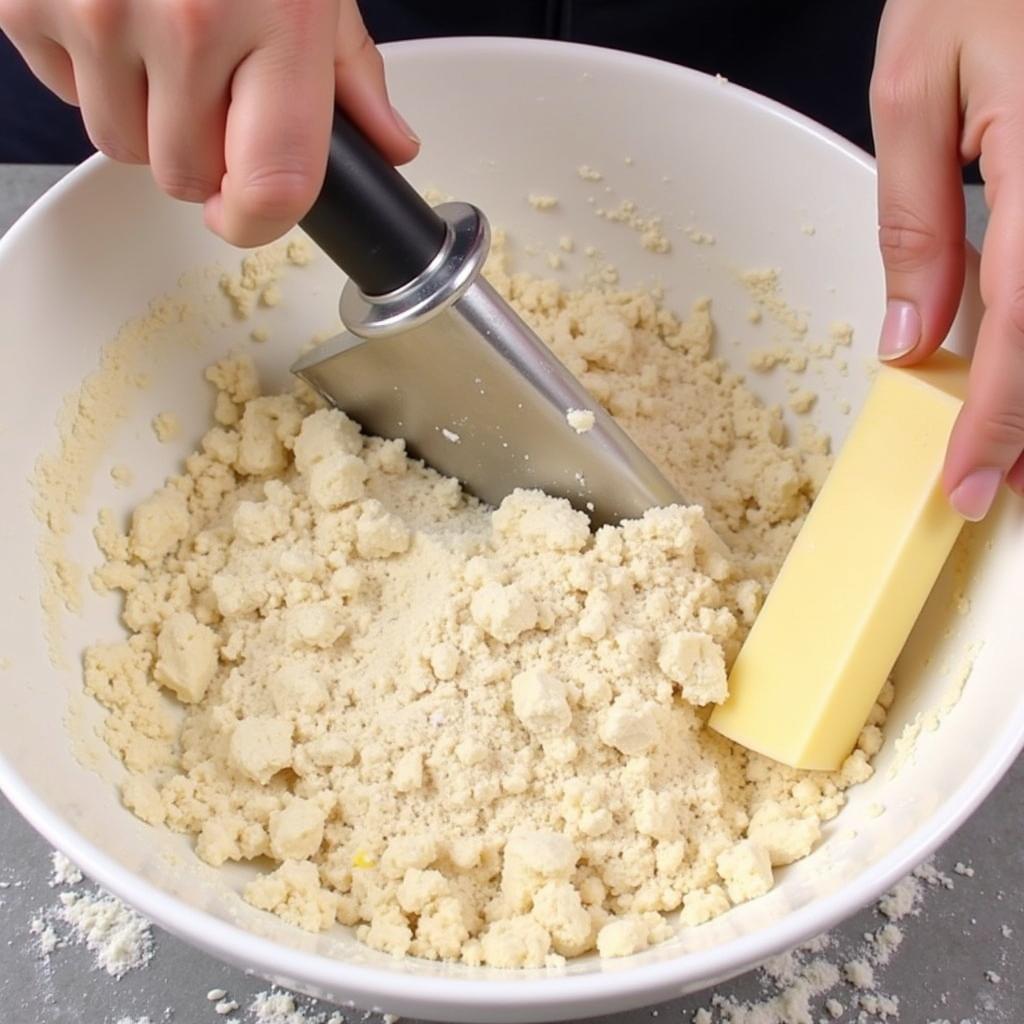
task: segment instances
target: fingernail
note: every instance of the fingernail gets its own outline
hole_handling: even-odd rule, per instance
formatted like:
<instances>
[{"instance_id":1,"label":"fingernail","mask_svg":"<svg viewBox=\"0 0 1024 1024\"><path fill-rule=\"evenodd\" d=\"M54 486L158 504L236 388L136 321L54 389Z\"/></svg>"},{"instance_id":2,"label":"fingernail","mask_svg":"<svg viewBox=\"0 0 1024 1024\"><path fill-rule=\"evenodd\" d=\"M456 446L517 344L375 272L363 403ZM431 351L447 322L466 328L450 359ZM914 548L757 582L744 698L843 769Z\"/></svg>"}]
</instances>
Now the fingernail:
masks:
<instances>
[{"instance_id":1,"label":"fingernail","mask_svg":"<svg viewBox=\"0 0 1024 1024\"><path fill-rule=\"evenodd\" d=\"M879 342L879 357L883 360L893 360L905 355L917 347L921 334L921 320L916 307L913 303L903 300L890 300L887 305Z\"/></svg>"},{"instance_id":2,"label":"fingernail","mask_svg":"<svg viewBox=\"0 0 1024 1024\"><path fill-rule=\"evenodd\" d=\"M392 113L397 123L407 136L407 137L418 145L422 142L420 138L397 109L392 106Z\"/></svg>"},{"instance_id":3,"label":"fingernail","mask_svg":"<svg viewBox=\"0 0 1024 1024\"><path fill-rule=\"evenodd\" d=\"M993 503L1003 479L1003 472L995 467L973 471L951 492L950 501L956 511L968 521L976 522L985 518Z\"/></svg>"}]
</instances>

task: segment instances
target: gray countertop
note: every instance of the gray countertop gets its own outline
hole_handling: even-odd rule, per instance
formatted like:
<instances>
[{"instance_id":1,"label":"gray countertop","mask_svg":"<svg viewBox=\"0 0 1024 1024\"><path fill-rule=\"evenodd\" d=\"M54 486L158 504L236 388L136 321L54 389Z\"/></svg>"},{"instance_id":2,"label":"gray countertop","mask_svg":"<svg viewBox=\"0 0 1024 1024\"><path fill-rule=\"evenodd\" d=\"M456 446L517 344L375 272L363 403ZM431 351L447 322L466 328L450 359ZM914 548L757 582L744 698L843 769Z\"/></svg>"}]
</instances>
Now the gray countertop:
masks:
<instances>
[{"instance_id":1,"label":"gray countertop","mask_svg":"<svg viewBox=\"0 0 1024 1024\"><path fill-rule=\"evenodd\" d=\"M1024 761L1023 757L979 810L934 858L945 882L917 885L924 891L917 911L899 922L905 938L888 966L876 969L877 992L898 999L901 1024L1021 1024L1024 1018L1024 852L1020 831L1024 816ZM257 993L267 990L267 984L226 966L154 928L153 955L147 964L116 979L96 967L96 957L82 943L67 942L43 957L32 920L58 906L59 894L73 887L52 885L49 848L0 796L0 991L0 1024L141 1024L147 1016L152 1024L211 1024L230 1019L252 1022ZM754 972L713 990L653 1007L600 1019L607 1024L637 1024L655 1019L689 1024L698 1009L720 1003L712 1019L737 1024L801 1024L806 1019L795 1009L757 1015L727 1009L730 1000L763 1002L773 992L764 972ZM0 166L0 234L39 195L64 173L64 168ZM889 1002L858 1001L858 990L842 981L810 999L810 1021L873 1022L892 1017ZM865 948L864 934L885 922L877 908L868 908L832 932L822 956L839 965ZM334 1009L303 998L289 1024L311 1024ZM978 188L968 193L972 237L977 241L984 229L984 205ZM221 1016L206 993L223 988L239 1008ZM363 1020L362 1013L347 1011L346 1021ZM80 892L89 886L84 881L72 888Z\"/></svg>"}]
</instances>

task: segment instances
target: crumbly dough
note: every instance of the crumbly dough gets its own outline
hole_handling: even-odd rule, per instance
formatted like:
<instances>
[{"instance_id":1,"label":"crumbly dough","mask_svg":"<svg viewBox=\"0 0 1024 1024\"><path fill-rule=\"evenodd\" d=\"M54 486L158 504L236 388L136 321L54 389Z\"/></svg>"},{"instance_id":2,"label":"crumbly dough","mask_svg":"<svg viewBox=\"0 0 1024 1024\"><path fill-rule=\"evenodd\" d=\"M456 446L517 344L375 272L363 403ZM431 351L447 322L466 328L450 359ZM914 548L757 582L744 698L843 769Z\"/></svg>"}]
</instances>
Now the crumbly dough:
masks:
<instances>
[{"instance_id":1,"label":"crumbly dough","mask_svg":"<svg viewBox=\"0 0 1024 1024\"><path fill-rule=\"evenodd\" d=\"M565 290L556 283L508 272L499 235L489 277L595 396L654 458L692 504L658 510L592 535L585 515L539 492L516 491L492 511L405 453L403 442L367 437L340 411L324 409L308 388L264 396L249 358L231 355L210 368L214 423L179 475L137 508L123 534L107 512L95 531L107 560L92 578L97 588L123 591L128 640L94 646L85 659L85 687L108 708L104 736L131 772L122 799L141 819L193 835L198 855L211 864L269 858L276 865L244 888L247 901L311 931L349 924L366 944L389 953L511 968L551 964L594 950L605 957L631 954L672 934L668 911L691 928L772 887L773 869L807 854L844 801L843 789L872 773L862 748L835 775L798 773L736 747L703 727L709 706L726 697L727 670L829 464L820 439L786 447L780 409L763 407L712 354L714 326L706 299L681 321L644 290ZM223 286L241 316L269 284L258 254ZM185 706L183 724L164 705L167 691Z\"/></svg>"}]
</instances>

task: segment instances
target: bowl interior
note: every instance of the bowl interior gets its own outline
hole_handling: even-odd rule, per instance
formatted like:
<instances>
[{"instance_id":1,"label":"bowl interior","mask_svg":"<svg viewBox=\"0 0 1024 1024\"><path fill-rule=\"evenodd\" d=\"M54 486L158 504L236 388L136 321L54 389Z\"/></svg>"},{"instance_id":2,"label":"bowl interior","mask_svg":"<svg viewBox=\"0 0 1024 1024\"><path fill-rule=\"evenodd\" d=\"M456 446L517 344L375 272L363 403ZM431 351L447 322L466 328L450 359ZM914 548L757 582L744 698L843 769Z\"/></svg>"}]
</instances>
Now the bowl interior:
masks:
<instances>
[{"instance_id":1,"label":"bowl interior","mask_svg":"<svg viewBox=\"0 0 1024 1024\"><path fill-rule=\"evenodd\" d=\"M641 1004L708 983L829 925L875 895L955 826L1006 768L1024 738L1024 693L1019 686L1009 618L1020 599L1021 512L1007 503L987 526L966 533L898 666L898 695L874 779L857 789L813 856L784 870L772 894L639 956L602 964L589 957L556 972L514 980L495 972L393 960L360 946L341 929L322 937L306 934L243 904L235 893L245 868L215 871L198 862L184 838L144 826L120 806L114 784L121 770L93 733L100 713L82 696L78 658L85 644L119 636L115 602L84 589L81 613L62 616L64 667L54 667L48 651L30 478L38 455L56 448L61 404L97 366L100 348L157 296L175 292L190 305L137 345L125 340L122 350L150 385L100 396L102 407L118 411L74 518L67 549L86 572L100 561L90 534L100 507L122 514L161 483L209 424L211 400L200 371L233 346L249 349L269 384L283 380L296 350L316 333L336 331L340 275L322 258L285 276L282 305L239 322L218 290L216 266L237 270L240 254L204 233L198 212L159 196L145 172L96 160L59 187L0 245L0 318L9 370L0 378L0 462L6 499L0 542L7 580L0 598L0 642L7 707L0 719L0 782L26 814L97 877L173 929L214 952L309 991L412 1014L461 1019L549 1019ZM607 51L515 41L462 41L395 45L387 53L394 99L427 144L409 173L415 183L481 205L495 226L509 229L516 265L572 281L605 258L618 268L623 282L663 285L667 304L683 312L699 297L712 297L718 352L768 402L786 402L785 374L750 374L748 352L771 343L779 328L747 321L751 303L737 276L745 269L777 267L785 300L808 317L810 338L824 339L832 321L847 320L855 330L845 372L836 361L808 371L805 384L820 395L810 419L840 442L866 391L883 291L874 238L874 173L866 158L795 116L715 79ZM904 726L940 705L970 665L965 691L935 733L925 728L911 756L897 756L895 740ZM671 253L649 252L634 229L596 215L627 200L644 216L660 216ZM161 446L150 429L151 417L168 409L185 425L181 438ZM972 291L950 343L968 349L976 316ZM546 260L565 235L576 244L557 271ZM133 483L117 488L108 471L119 463L133 467ZM540 213L527 200L529 192L557 196L557 207ZM266 328L270 340L257 346L247 337L255 326Z\"/></svg>"}]
</instances>

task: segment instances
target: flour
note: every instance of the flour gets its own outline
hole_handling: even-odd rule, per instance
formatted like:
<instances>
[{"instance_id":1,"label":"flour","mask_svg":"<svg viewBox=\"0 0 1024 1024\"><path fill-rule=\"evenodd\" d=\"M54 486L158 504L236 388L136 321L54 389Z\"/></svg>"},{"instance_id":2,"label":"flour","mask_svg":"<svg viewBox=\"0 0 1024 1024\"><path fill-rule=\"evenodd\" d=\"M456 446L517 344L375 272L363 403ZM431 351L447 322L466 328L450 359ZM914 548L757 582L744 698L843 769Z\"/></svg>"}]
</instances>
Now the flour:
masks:
<instances>
[{"instance_id":1,"label":"flour","mask_svg":"<svg viewBox=\"0 0 1024 1024\"><path fill-rule=\"evenodd\" d=\"M81 871L62 853L55 851L51 854L52 872L49 885L67 890L59 893L56 906L35 915L28 925L38 957L48 959L55 952L71 944L82 944L93 954L95 967L117 978L148 963L153 955L153 942L149 922L112 895L101 889L85 890L77 888L84 880Z\"/></svg>"},{"instance_id":2,"label":"flour","mask_svg":"<svg viewBox=\"0 0 1024 1024\"><path fill-rule=\"evenodd\" d=\"M339 1012L320 1012L305 1010L297 1003L295 997L290 993L272 990L257 994L249 1008L248 1015L257 1024L347 1024L344 1016Z\"/></svg>"},{"instance_id":3,"label":"flour","mask_svg":"<svg viewBox=\"0 0 1024 1024\"><path fill-rule=\"evenodd\" d=\"M574 290L508 270L500 232L487 270L493 284L692 501L591 535L585 515L537 492L516 492L491 511L406 454L402 442L366 437L340 412L322 409L309 389L263 396L248 358L232 355L210 368L215 424L178 475L136 509L126 534L107 515L96 535L108 560L92 579L99 590L122 590L129 641L95 646L85 656L85 686L108 710L103 736L132 773L121 796L143 820L192 834L200 857L211 864L268 857L278 865L244 888L247 901L311 931L349 924L366 944L391 953L511 968L554 964L595 949L605 956L628 955L673 934L663 914L680 908L692 925L769 891L776 866L806 855L844 802L843 789L872 772L861 750L837 774L808 777L738 749L703 728L704 707L725 699L727 670L823 477L829 459L817 442L785 446L780 411L763 407L711 354L714 326L706 299L680 320L644 291ZM256 253L221 284L242 317L273 280L271 262ZM187 707L184 727L163 707L161 689Z\"/></svg>"},{"instance_id":4,"label":"flour","mask_svg":"<svg viewBox=\"0 0 1024 1024\"><path fill-rule=\"evenodd\" d=\"M767 317L791 339L797 341L803 340L808 333L808 320L806 314L791 307L782 296L780 286L778 269L770 268L744 271L740 276L741 282L747 290L758 311Z\"/></svg>"},{"instance_id":5,"label":"flour","mask_svg":"<svg viewBox=\"0 0 1024 1024\"><path fill-rule=\"evenodd\" d=\"M62 893L60 899L60 918L71 926L74 940L85 944L95 958L95 965L118 979L129 971L146 965L153 956L152 938L148 922L113 896L98 890L92 893Z\"/></svg>"},{"instance_id":6,"label":"flour","mask_svg":"<svg viewBox=\"0 0 1024 1024\"><path fill-rule=\"evenodd\" d=\"M54 851L51 856L52 872L49 883L51 887L63 886L67 885L74 886L83 880L82 872L62 853L58 851Z\"/></svg>"},{"instance_id":7,"label":"flour","mask_svg":"<svg viewBox=\"0 0 1024 1024\"><path fill-rule=\"evenodd\" d=\"M970 644L949 673L951 679L937 705L919 713L903 729L895 741L893 763L888 775L893 779L906 764L914 762L918 744L925 733L937 731L942 722L955 708L961 699L967 682L973 670L974 664L983 646L979 640Z\"/></svg>"},{"instance_id":8,"label":"flour","mask_svg":"<svg viewBox=\"0 0 1024 1024\"><path fill-rule=\"evenodd\" d=\"M832 933L823 935L787 953L767 961L756 970L763 996L751 1003L717 995L693 1017L694 1024L822 1024L829 1020L847 1019L858 1024L876 1024L900 1018L900 1000L881 990L882 976L904 942L904 933L898 922L920 914L922 898L929 889L952 889L953 881L928 860L899 882L875 904L875 911L885 922L851 943ZM987 977L989 984L1000 983Z\"/></svg>"},{"instance_id":9,"label":"flour","mask_svg":"<svg viewBox=\"0 0 1024 1024\"><path fill-rule=\"evenodd\" d=\"M41 602L44 610L50 656L59 667L65 663L59 622L65 610L77 611L81 604L82 571L67 553L67 540L76 516L81 513L90 484L103 457L107 440L132 409L134 395L148 383L139 368L143 358L179 331L190 309L183 300L171 298L154 302L146 315L126 325L111 344L104 348L99 369L85 380L77 393L67 396L58 425L60 440L57 450L38 459L33 480L35 492L34 511L41 524L38 552L43 575Z\"/></svg>"},{"instance_id":10,"label":"flour","mask_svg":"<svg viewBox=\"0 0 1024 1024\"><path fill-rule=\"evenodd\" d=\"M626 199L617 206L609 208L599 207L594 210L595 215L607 221L624 224L637 233L644 248L654 253L665 254L671 252L671 242L664 233L661 218L657 216L641 214L635 201Z\"/></svg>"}]
</instances>

